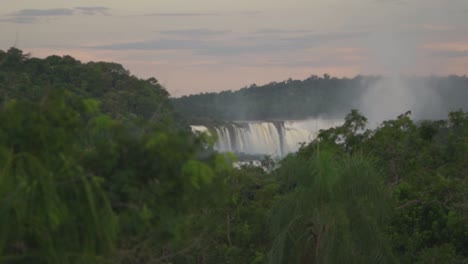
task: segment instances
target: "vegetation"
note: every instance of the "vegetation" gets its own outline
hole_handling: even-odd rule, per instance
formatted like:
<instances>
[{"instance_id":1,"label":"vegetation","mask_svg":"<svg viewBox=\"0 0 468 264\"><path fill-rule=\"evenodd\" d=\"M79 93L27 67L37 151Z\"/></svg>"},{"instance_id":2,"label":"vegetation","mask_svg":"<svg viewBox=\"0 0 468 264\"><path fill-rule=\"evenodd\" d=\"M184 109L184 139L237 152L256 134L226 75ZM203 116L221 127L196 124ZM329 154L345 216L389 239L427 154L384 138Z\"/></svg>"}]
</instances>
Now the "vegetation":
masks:
<instances>
[{"instance_id":1,"label":"vegetation","mask_svg":"<svg viewBox=\"0 0 468 264\"><path fill-rule=\"evenodd\" d=\"M11 99L22 99L37 100L46 93L53 90L65 90L71 92L76 96L85 99L90 98L99 99L102 111L110 116L121 120L136 117L158 120L167 116L171 109L167 91L153 78L142 80L132 75L119 64L100 62L90 62L85 64L69 56L60 57L54 55L43 59L33 58L14 47L5 52L0 50L0 105Z\"/></svg>"},{"instance_id":2,"label":"vegetation","mask_svg":"<svg viewBox=\"0 0 468 264\"><path fill-rule=\"evenodd\" d=\"M236 91L224 91L217 93L204 93L171 99L179 119L187 119L191 124L201 124L206 125L218 121L255 120L268 120L303 119L317 116L336 118L341 118L352 109L361 109L364 100L369 100L363 97L372 89L385 85L383 77L373 76L359 76L352 78L335 78L326 74L322 77L313 75L303 81L289 79L282 82L273 82L262 86L252 85ZM408 77L402 82L412 89L418 102L431 95L442 99L436 101L438 105L422 109L419 111L430 111L430 113L417 113L424 116L435 116L441 118L451 111L466 107L466 102L468 98L468 77L463 76L433 77ZM395 87L387 87L391 90ZM402 112L409 109L401 109Z\"/></svg>"},{"instance_id":3,"label":"vegetation","mask_svg":"<svg viewBox=\"0 0 468 264\"><path fill-rule=\"evenodd\" d=\"M452 112L446 120L413 122L410 111L384 123L373 130L365 130L366 118L354 109L348 114L342 126L322 131L316 140L272 166L271 158L263 161L271 170L250 166L232 169L232 155L215 153L210 146L213 140L206 135L193 135L172 110L168 93L154 79L140 80L117 64L98 62L82 63L70 57L53 56L43 59L30 58L19 50L13 48L5 52L0 50L0 225L0 263L7 263L280 263L468 263L468 223L468 114L462 111ZM317 82L343 82L332 77L313 79Z\"/></svg>"}]
</instances>

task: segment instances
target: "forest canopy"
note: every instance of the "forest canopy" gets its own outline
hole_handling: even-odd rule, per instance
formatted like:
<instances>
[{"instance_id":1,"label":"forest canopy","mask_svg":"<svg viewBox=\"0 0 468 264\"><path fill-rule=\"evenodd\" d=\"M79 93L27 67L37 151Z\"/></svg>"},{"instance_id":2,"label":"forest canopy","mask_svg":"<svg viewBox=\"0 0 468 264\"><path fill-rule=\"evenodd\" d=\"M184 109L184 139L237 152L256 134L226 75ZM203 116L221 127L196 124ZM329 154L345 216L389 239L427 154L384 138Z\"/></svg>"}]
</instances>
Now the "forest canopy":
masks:
<instances>
[{"instance_id":1,"label":"forest canopy","mask_svg":"<svg viewBox=\"0 0 468 264\"><path fill-rule=\"evenodd\" d=\"M175 109L181 118L185 118L192 124L200 125L209 123L214 120L221 121L260 120L287 120L304 119L317 117L336 118L341 118L352 109L362 109L369 104L369 100L374 100L372 109L364 109L371 111L386 111L377 108L382 105L389 104L400 105L400 101L414 101L408 103L412 106L416 105L418 109L398 109L399 113L409 110L415 111L417 115L425 118L432 117L442 118L452 111L463 109L468 110L466 104L468 100L468 76L457 76L439 77L435 76L425 77L407 76L394 79L380 76L357 76L353 78L336 78L326 74L321 77L313 75L304 80L295 80L291 79L281 82L274 82L260 86L254 84L236 91L224 91L216 93L203 93L171 99ZM391 89L399 89L393 93L399 96L392 96ZM428 98L434 99L428 102Z\"/></svg>"},{"instance_id":2,"label":"forest canopy","mask_svg":"<svg viewBox=\"0 0 468 264\"><path fill-rule=\"evenodd\" d=\"M193 134L180 117L183 100L217 98L221 95L202 95L172 100L155 78L138 79L117 63L93 62L83 63L69 56L50 56L44 59L32 58L14 47L0 54L0 263L167 263L454 263L466 263L468 259L468 194L468 112L453 111L444 119L413 122L410 111L385 121L374 129L366 129L367 118L357 110L347 111L342 125L321 131L315 140L277 162L268 157L261 161L264 168L247 165L235 170L232 165L235 157L228 153L218 153L213 150L213 138L205 134ZM299 91L316 92L331 100L353 99L351 90L347 97L333 88L354 83L357 79L337 79L326 77L272 84L278 91L255 87L225 94L228 99L243 93L259 93L258 97L280 95L292 88L291 101ZM447 77L438 81L447 85L459 82L449 94L464 98L466 91L461 88L466 81L466 77ZM189 118L232 118L206 108L204 113L195 111ZM296 115L326 112L326 107L310 99L310 109ZM318 90L300 87L309 82L321 86ZM208 99L206 107L214 107ZM191 110L191 102L184 106Z\"/></svg>"}]
</instances>

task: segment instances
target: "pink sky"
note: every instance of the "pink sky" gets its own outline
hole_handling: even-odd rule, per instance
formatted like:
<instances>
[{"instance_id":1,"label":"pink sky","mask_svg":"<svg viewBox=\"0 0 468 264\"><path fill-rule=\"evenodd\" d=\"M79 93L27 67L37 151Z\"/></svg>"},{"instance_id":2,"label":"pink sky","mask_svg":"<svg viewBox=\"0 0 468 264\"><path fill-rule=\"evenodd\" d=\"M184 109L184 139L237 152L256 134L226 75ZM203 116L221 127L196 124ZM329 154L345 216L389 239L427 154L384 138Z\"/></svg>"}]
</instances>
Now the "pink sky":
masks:
<instances>
[{"instance_id":1,"label":"pink sky","mask_svg":"<svg viewBox=\"0 0 468 264\"><path fill-rule=\"evenodd\" d=\"M95 6L91 1L79 0L68 3L56 0L35 1L31 0L20 1L3 1L0 13L0 48L5 50L14 44L34 56L43 57L53 54L73 56L83 61L112 61L122 64L134 74L144 78L154 76L175 96L204 92L238 89L254 83L258 85L290 78L303 79L313 74L320 75L326 73L340 77L345 76L350 77L360 74L407 74L430 75L467 74L468 68L468 1L460 0L443 1L437 0L350 0L345 2L337 0L293 0L289 1L269 0L248 1L204 0L190 2L178 0L168 1L158 0L154 1L144 0L130 3L122 0L102 1L103 6Z\"/></svg>"}]
</instances>

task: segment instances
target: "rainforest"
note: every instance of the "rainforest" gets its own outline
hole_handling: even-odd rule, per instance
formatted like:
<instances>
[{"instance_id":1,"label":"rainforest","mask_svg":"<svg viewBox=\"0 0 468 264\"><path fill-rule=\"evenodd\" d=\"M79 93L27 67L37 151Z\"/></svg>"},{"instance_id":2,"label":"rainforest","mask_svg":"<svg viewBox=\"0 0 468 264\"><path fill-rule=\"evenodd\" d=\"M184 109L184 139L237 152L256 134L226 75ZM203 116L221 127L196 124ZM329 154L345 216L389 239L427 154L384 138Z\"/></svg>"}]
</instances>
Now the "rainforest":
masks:
<instances>
[{"instance_id":1,"label":"rainforest","mask_svg":"<svg viewBox=\"0 0 468 264\"><path fill-rule=\"evenodd\" d=\"M137 78L120 64L108 62L82 62L70 56L52 55L38 59L17 48L0 51L0 263L22 264L113 263L119 264L156 263L172 264L195 263L311 263L468 263L468 257L468 78L464 76L430 77L407 77L400 83L419 88L413 94L399 98L389 97L385 100L400 106L401 98L421 98L425 95L436 95L437 102L411 108L397 108L391 119L378 114L386 106L373 100L369 89L387 81L378 76L358 76L354 78L338 78L327 75L247 87L240 90L172 98L156 78Z\"/></svg>"}]
</instances>

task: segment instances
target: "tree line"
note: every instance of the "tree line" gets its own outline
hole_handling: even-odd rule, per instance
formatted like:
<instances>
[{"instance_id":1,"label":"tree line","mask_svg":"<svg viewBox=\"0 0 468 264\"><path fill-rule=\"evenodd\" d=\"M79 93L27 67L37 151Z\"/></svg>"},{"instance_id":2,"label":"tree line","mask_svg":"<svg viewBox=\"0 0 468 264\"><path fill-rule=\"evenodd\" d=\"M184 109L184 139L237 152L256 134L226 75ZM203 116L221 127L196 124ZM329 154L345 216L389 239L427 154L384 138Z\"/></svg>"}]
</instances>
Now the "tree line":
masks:
<instances>
[{"instance_id":1,"label":"tree line","mask_svg":"<svg viewBox=\"0 0 468 264\"><path fill-rule=\"evenodd\" d=\"M175 110L181 120L182 118L193 124L201 124L205 125L219 121L260 120L285 120L304 119L316 117L335 118L342 118L352 109L363 109L363 105L367 104L366 100L378 100L378 98L367 98L366 94L377 94L382 93L379 98L386 104L397 104L401 102L391 100L401 100L406 98L383 98L390 93L379 90L379 88L396 89L395 85L405 85L404 89L411 91L415 105L423 106L429 96L438 103L431 102L425 104L431 104L419 110L431 113L418 113L427 116L436 116L441 119L450 112L462 108L466 110L466 102L468 98L468 76L455 76L439 77L435 76L423 77L408 76L400 77L396 80L385 78L381 76L357 76L353 78L337 78L326 74L321 77L313 75L304 80L295 80L291 79L281 82L274 82L260 86L254 84L236 91L227 91L195 94L171 99ZM410 109L401 109L402 112Z\"/></svg>"}]
</instances>

